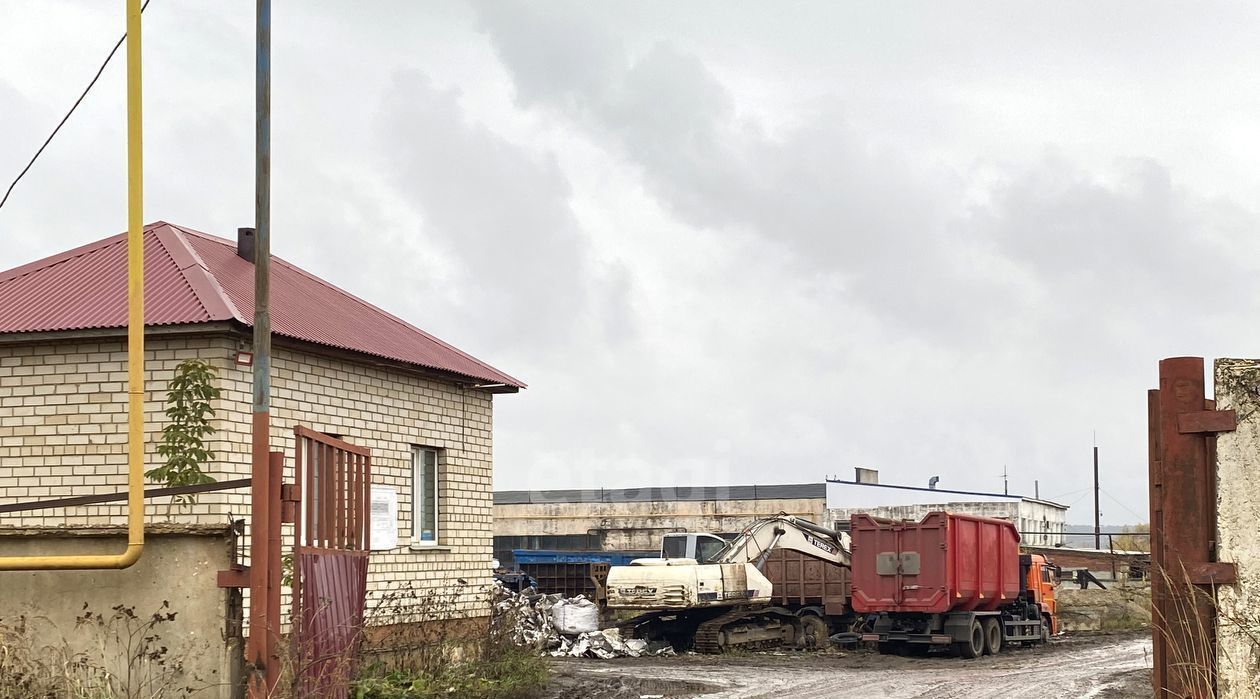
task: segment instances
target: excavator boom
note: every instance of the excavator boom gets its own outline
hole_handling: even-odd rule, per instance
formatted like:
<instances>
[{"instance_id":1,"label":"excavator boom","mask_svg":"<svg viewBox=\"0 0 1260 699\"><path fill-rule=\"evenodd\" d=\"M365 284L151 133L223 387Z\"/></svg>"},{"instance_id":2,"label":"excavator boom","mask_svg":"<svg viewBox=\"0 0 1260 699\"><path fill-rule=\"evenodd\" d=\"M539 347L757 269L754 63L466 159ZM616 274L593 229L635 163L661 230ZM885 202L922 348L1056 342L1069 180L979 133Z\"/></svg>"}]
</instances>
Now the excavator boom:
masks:
<instances>
[{"instance_id":1,"label":"excavator boom","mask_svg":"<svg viewBox=\"0 0 1260 699\"><path fill-rule=\"evenodd\" d=\"M849 544L847 535L790 515L782 514L758 520L748 527L725 547L710 559L710 563L752 563L760 570L769 554L777 548L788 549L838 565L849 567L851 560Z\"/></svg>"}]
</instances>

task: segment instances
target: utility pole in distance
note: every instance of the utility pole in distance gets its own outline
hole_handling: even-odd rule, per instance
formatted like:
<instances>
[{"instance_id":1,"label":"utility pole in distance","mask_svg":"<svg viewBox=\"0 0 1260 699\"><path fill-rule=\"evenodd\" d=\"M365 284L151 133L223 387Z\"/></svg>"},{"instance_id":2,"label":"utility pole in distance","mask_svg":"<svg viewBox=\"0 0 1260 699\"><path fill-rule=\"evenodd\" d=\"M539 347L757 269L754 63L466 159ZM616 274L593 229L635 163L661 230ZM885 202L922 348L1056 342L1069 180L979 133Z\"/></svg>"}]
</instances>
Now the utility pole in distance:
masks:
<instances>
[{"instance_id":1,"label":"utility pole in distance","mask_svg":"<svg viewBox=\"0 0 1260 699\"><path fill-rule=\"evenodd\" d=\"M1093 448L1093 466L1094 488L1094 523L1095 549L1101 549L1101 534L1099 504L1099 467L1098 448L1096 443Z\"/></svg>"}]
</instances>

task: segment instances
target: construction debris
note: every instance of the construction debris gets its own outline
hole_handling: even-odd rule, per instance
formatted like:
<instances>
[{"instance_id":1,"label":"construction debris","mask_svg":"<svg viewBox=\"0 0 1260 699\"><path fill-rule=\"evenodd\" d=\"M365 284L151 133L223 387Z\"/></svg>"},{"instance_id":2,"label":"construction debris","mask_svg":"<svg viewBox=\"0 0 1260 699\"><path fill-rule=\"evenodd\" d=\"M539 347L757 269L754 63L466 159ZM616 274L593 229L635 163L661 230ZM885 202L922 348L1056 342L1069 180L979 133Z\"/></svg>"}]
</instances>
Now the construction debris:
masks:
<instances>
[{"instance_id":1,"label":"construction debris","mask_svg":"<svg viewBox=\"0 0 1260 699\"><path fill-rule=\"evenodd\" d=\"M597 605L580 595L572 599L562 599L554 604L551 609L553 625L557 631L563 635L571 636L594 632L599 630L599 610Z\"/></svg>"},{"instance_id":2,"label":"construction debris","mask_svg":"<svg viewBox=\"0 0 1260 699\"><path fill-rule=\"evenodd\" d=\"M518 593L496 583L494 590L493 625L506 633L515 645L535 648L539 653L557 657L586 657L607 659L648 655L674 655L674 649L667 642L650 643L641 639L622 639L617 628L598 630L599 614L597 605L581 595L573 598L565 598L558 594L543 595L530 586Z\"/></svg>"}]
</instances>

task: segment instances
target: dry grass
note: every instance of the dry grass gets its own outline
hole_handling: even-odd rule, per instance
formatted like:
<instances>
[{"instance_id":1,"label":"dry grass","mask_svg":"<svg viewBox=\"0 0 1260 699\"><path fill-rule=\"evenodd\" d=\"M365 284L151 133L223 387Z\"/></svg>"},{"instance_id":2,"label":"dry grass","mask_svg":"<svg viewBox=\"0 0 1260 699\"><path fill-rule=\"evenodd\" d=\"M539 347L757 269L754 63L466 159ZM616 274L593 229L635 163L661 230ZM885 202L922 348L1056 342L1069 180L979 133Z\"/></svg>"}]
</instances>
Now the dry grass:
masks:
<instances>
[{"instance_id":1,"label":"dry grass","mask_svg":"<svg viewBox=\"0 0 1260 699\"><path fill-rule=\"evenodd\" d=\"M1187 695L1203 699L1215 699L1220 696L1257 696L1260 690L1260 611L1252 609L1243 611L1223 610L1218 603L1214 586L1194 586L1183 566L1178 573L1157 569L1171 607L1167 613L1161 613L1158 607L1154 607L1154 633L1161 634L1166 641L1168 674L1170 687L1183 689ZM1251 683L1249 687L1217 687L1217 635L1218 631L1224 631L1242 640L1249 649L1250 667L1243 668ZM1181 642L1182 638L1189 639L1188 643Z\"/></svg>"},{"instance_id":2,"label":"dry grass","mask_svg":"<svg viewBox=\"0 0 1260 699\"><path fill-rule=\"evenodd\" d=\"M117 605L106 615L85 608L76 619L76 627L67 635L44 618L29 619L25 617L0 622L0 699L160 699L188 696L206 686L185 673L183 659L175 656L162 641L161 630L177 616L165 601L158 610L147 616L137 615L132 607ZM54 645L39 645L32 625L48 625L62 641ZM74 650L86 646L91 650Z\"/></svg>"},{"instance_id":3,"label":"dry grass","mask_svg":"<svg viewBox=\"0 0 1260 699\"><path fill-rule=\"evenodd\" d=\"M543 688L547 678L546 663L531 652L511 644L508 632L513 620L497 619L486 625L485 620L468 618L465 602L485 593L458 582L440 590L418 590L407 581L390 588L368 606L364 620L348 635L349 654L318 658L310 649L324 644L307 643L305 648L284 644L281 679L272 695L272 699L293 699L309 695L314 686L350 685L352 696L361 699L425 699L440 697L465 697L469 699L520 699L534 695ZM346 630L330 630L338 635Z\"/></svg>"}]
</instances>

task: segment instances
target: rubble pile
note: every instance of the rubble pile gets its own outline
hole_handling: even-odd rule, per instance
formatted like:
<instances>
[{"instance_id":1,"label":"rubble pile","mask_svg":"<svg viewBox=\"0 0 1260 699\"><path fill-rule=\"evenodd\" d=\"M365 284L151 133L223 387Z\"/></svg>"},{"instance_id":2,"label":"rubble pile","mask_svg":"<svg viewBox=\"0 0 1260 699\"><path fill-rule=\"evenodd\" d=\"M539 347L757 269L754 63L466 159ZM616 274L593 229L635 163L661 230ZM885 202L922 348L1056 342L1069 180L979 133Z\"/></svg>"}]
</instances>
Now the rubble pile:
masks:
<instances>
[{"instance_id":1,"label":"rubble pile","mask_svg":"<svg viewBox=\"0 0 1260 699\"><path fill-rule=\"evenodd\" d=\"M674 650L668 643L660 642L650 644L643 639L622 639L617 628L598 630L598 611L596 605L580 595L574 598L565 598L558 594L539 594L530 586L518 593L502 585L496 585L494 597L493 624L502 631L506 632L513 643L537 649L539 653L559 657L564 656L610 659L620 657L638 657L646 655L674 655Z\"/></svg>"}]
</instances>

